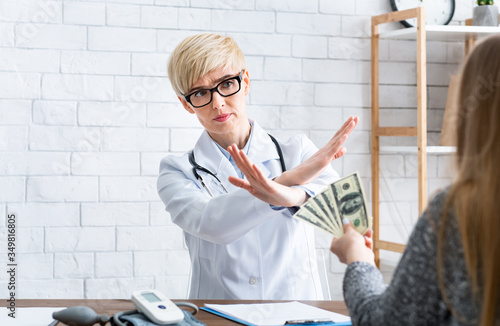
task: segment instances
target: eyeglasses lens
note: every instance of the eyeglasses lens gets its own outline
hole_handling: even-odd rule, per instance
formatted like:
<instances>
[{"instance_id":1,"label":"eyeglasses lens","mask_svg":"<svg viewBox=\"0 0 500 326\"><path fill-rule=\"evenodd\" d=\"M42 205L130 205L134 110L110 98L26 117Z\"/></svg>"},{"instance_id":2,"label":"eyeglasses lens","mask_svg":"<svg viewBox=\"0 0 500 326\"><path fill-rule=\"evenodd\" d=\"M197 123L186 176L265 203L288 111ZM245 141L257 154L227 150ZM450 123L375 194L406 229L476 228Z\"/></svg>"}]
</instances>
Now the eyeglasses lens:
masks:
<instances>
[{"instance_id":1,"label":"eyeglasses lens","mask_svg":"<svg viewBox=\"0 0 500 326\"><path fill-rule=\"evenodd\" d=\"M213 89L204 89L196 92L190 95L189 97L191 104L195 107L201 107L207 105L212 101L213 93L216 90L221 96L226 97L236 94L241 89L241 84L240 75L232 78L225 80L220 83Z\"/></svg>"}]
</instances>

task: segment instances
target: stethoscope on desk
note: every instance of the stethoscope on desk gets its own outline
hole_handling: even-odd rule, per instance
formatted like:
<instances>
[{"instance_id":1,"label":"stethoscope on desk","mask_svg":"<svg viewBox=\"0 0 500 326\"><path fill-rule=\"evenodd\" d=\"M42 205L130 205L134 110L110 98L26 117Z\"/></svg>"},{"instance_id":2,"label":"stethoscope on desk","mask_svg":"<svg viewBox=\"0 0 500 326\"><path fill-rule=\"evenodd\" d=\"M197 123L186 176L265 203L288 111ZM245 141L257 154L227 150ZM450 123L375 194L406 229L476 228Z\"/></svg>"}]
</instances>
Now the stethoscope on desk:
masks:
<instances>
[{"instance_id":1,"label":"stethoscope on desk","mask_svg":"<svg viewBox=\"0 0 500 326\"><path fill-rule=\"evenodd\" d=\"M211 197L214 197L212 193L197 170L199 170L208 174L217 180L217 181L227 194L228 192L224 186L219 178L212 172L206 168L198 164L195 159L193 150L189 155L189 161L193 168L193 172L196 178L200 181L202 185L207 191ZM282 151L280 146L278 142L272 135L268 134L271 139L275 145L280 159L281 169L282 167L282 172L286 172L286 168Z\"/></svg>"}]
</instances>

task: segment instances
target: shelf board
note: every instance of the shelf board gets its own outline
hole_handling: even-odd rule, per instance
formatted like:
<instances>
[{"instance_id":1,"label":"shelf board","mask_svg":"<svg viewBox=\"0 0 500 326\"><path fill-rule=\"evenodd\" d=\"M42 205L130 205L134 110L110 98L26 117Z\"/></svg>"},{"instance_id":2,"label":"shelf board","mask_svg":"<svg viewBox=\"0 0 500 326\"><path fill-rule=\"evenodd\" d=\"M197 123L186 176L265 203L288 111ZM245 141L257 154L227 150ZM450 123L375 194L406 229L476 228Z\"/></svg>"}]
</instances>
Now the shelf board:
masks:
<instances>
[{"instance_id":1,"label":"shelf board","mask_svg":"<svg viewBox=\"0 0 500 326\"><path fill-rule=\"evenodd\" d=\"M442 25L426 25L426 37L428 41L463 41L470 38L478 38L492 34L500 33L500 27L480 26L464 26ZM417 34L417 27L412 27L410 28L404 28L382 33L379 36L380 39L393 39L412 40L416 40Z\"/></svg>"},{"instance_id":2,"label":"shelf board","mask_svg":"<svg viewBox=\"0 0 500 326\"><path fill-rule=\"evenodd\" d=\"M380 154L418 154L418 146L380 146ZM435 155L444 154L452 154L456 152L456 147L452 146L426 146L427 154L437 154Z\"/></svg>"}]
</instances>

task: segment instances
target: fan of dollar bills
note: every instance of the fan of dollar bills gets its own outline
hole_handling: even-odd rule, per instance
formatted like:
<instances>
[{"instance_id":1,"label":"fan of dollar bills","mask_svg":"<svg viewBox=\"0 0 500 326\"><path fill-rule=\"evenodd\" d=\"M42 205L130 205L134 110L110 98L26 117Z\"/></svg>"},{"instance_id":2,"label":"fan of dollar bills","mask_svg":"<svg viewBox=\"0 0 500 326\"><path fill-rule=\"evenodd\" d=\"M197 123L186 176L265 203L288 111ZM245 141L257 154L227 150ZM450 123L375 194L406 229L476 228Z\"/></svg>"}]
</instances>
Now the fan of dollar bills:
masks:
<instances>
[{"instance_id":1,"label":"fan of dollar bills","mask_svg":"<svg viewBox=\"0 0 500 326\"><path fill-rule=\"evenodd\" d=\"M313 197L309 198L307 202L303 204L293 217L311 224L316 227L332 234L337 238L341 237L344 233L342 219L345 218L349 219L359 233L363 234L372 227L372 218L368 214L364 192L358 172L356 172L328 185L325 190Z\"/></svg>"}]
</instances>

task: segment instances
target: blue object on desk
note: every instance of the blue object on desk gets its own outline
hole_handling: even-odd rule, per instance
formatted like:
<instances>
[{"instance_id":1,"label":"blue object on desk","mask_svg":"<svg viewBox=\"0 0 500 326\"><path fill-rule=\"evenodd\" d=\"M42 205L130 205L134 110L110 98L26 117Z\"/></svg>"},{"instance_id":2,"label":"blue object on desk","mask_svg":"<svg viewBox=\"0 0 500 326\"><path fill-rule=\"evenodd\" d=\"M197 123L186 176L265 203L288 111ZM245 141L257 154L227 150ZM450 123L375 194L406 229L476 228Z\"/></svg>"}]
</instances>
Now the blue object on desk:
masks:
<instances>
[{"instance_id":1,"label":"blue object on desk","mask_svg":"<svg viewBox=\"0 0 500 326\"><path fill-rule=\"evenodd\" d=\"M238 323L248 326L258 326L256 325L248 322L228 315L207 307L200 307L200 309L219 316ZM348 321L350 322L325 322L315 323L295 324L296 325L311 325L332 326L351 326L352 322Z\"/></svg>"},{"instance_id":2,"label":"blue object on desk","mask_svg":"<svg viewBox=\"0 0 500 326\"><path fill-rule=\"evenodd\" d=\"M125 315L121 316L119 320L124 320L129 322L135 326L158 326L158 324L151 322L146 316L141 313L135 313L137 314ZM198 320L189 312L181 309L184 314L184 319L176 324L171 324L168 326L206 326L206 324Z\"/></svg>"}]
</instances>

